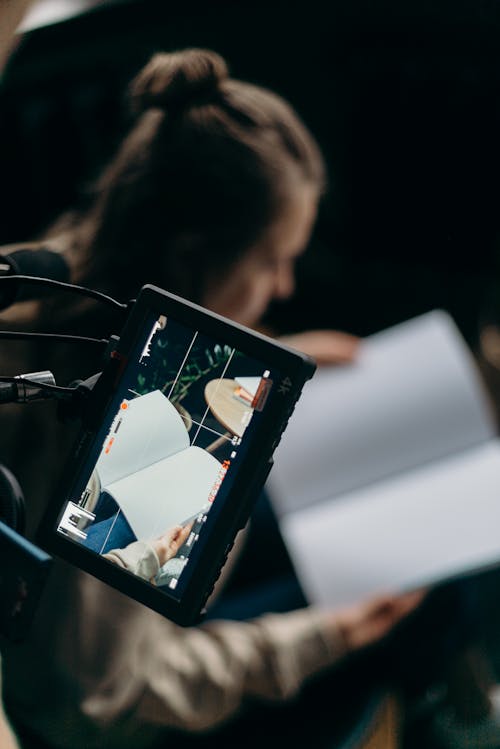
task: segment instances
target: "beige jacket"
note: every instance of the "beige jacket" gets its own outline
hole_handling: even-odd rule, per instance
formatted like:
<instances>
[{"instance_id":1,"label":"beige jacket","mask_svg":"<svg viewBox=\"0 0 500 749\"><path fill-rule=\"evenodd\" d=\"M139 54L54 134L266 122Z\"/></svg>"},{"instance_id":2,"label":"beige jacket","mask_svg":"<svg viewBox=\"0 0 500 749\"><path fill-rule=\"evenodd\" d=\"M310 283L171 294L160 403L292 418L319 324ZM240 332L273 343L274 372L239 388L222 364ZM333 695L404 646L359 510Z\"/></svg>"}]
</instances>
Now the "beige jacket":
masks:
<instances>
[{"instance_id":1,"label":"beige jacket","mask_svg":"<svg viewBox=\"0 0 500 749\"><path fill-rule=\"evenodd\" d=\"M151 580L158 572L160 568L160 564L157 554L150 544L144 541L136 541L131 543L123 549L114 549L101 555L118 566L126 569L145 580Z\"/></svg>"},{"instance_id":2,"label":"beige jacket","mask_svg":"<svg viewBox=\"0 0 500 749\"><path fill-rule=\"evenodd\" d=\"M30 637L23 643L5 647L4 670L14 716L55 746L76 749L149 747L168 726L197 732L216 725L237 713L249 696L270 700L282 700L294 695L306 679L337 661L344 652L330 617L312 609L279 615L267 615L249 622L211 621L196 627L182 628L87 575L58 562L49 580L35 618Z\"/></svg>"},{"instance_id":3,"label":"beige jacket","mask_svg":"<svg viewBox=\"0 0 500 749\"><path fill-rule=\"evenodd\" d=\"M22 644L6 644L4 650L5 692L13 715L54 746L62 749L133 748L148 748L169 726L198 732L235 716L249 697L280 701L296 693L305 679L336 662L343 654L343 646L331 616L309 609L281 615L268 615L251 622L212 622L184 629L70 566L57 561L46 585L28 638ZM28 526L36 527L45 502L54 490L76 427L57 425L54 402L32 406L6 407L2 414L3 459L22 483L28 503ZM13 345L9 343L9 365L13 374L47 367L45 347L40 353L40 360L22 367L14 355ZM72 379L65 369L74 360L61 350L62 376L55 362L51 366L58 382L67 383ZM75 376L84 377L96 371L90 363L86 372L75 360Z\"/></svg>"}]
</instances>

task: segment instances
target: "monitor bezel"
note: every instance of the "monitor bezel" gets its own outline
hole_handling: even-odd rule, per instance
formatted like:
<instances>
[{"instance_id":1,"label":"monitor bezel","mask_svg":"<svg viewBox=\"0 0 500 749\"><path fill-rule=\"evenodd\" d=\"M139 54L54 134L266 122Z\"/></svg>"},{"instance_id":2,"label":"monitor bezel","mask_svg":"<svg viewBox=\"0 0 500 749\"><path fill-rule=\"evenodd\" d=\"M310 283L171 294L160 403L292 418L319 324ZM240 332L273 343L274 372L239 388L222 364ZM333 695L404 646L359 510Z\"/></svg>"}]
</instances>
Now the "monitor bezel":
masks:
<instances>
[{"instance_id":1,"label":"monitor bezel","mask_svg":"<svg viewBox=\"0 0 500 749\"><path fill-rule=\"evenodd\" d=\"M177 623L186 627L195 623L203 616L203 608L224 564L238 532L247 522L254 504L272 466L272 457L305 382L313 376L316 365L311 358L272 339L152 285L146 285L140 291L99 379L89 395L82 421L82 427L62 474L59 491L47 508L36 536L37 542L43 549L101 580ZM124 366L130 353L144 334L144 323L153 314L171 317L188 327L225 342L238 350L265 363L282 374L281 381L276 384L276 394L263 411L259 426L242 460L238 473L208 536L204 540L180 599L158 588L57 532L57 521L69 497L69 491L94 446L104 413L119 385Z\"/></svg>"}]
</instances>

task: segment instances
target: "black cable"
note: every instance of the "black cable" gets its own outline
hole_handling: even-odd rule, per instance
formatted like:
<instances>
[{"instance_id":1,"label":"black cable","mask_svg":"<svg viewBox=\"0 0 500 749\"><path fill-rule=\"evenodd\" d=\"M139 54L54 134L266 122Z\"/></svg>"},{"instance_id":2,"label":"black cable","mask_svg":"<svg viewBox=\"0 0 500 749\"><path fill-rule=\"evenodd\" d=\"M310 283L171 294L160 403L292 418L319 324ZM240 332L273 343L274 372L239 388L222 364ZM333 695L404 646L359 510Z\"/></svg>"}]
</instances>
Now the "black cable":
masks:
<instances>
[{"instance_id":1,"label":"black cable","mask_svg":"<svg viewBox=\"0 0 500 749\"><path fill-rule=\"evenodd\" d=\"M30 285L37 285L59 290L66 291L89 297L110 305L123 311L127 311L130 305L121 303L106 294L84 287L73 284L45 278L21 275L8 275L0 277L0 283L15 285L20 283Z\"/></svg>"},{"instance_id":2,"label":"black cable","mask_svg":"<svg viewBox=\"0 0 500 749\"><path fill-rule=\"evenodd\" d=\"M55 394L60 393L62 397L71 397L77 389L76 387L67 387L45 383L41 383L24 377L6 376L0 376L0 382L12 383L17 385L22 384L26 384L31 385L41 390L45 390Z\"/></svg>"},{"instance_id":3,"label":"black cable","mask_svg":"<svg viewBox=\"0 0 500 749\"><path fill-rule=\"evenodd\" d=\"M37 332L9 331L0 330L0 339L13 340L21 340L48 339L62 341L69 341L81 343L86 343L97 344L105 346L109 345L109 340L68 334L62 334Z\"/></svg>"}]
</instances>

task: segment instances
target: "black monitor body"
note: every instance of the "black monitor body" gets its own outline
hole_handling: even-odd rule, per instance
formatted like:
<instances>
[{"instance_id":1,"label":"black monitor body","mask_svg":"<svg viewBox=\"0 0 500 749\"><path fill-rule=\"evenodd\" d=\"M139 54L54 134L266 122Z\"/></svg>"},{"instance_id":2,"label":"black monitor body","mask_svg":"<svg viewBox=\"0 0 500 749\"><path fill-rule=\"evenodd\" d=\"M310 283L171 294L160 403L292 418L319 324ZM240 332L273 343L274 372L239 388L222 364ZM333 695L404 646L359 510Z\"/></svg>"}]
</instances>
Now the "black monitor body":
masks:
<instances>
[{"instance_id":1,"label":"black monitor body","mask_svg":"<svg viewBox=\"0 0 500 749\"><path fill-rule=\"evenodd\" d=\"M140 292L111 356L89 397L80 434L64 472L60 493L53 499L36 537L41 546L180 624L189 625L197 621L238 532L245 524L272 465L272 456L303 387L316 370L312 359L257 333L155 287L146 285ZM189 536L173 559L169 560L150 578L126 562L129 545L139 541L148 544L170 527L189 524ZM125 561L125 567L116 564L115 550Z\"/></svg>"}]
</instances>

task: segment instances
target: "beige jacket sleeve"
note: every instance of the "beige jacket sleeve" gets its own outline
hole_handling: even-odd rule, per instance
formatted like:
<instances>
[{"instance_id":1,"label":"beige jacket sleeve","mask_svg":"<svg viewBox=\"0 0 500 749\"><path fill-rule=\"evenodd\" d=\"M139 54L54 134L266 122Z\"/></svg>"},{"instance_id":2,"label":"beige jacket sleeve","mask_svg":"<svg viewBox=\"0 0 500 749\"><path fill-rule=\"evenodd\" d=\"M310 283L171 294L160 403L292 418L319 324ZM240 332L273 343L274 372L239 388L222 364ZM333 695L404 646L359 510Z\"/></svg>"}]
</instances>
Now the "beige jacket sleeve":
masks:
<instances>
[{"instance_id":1,"label":"beige jacket sleeve","mask_svg":"<svg viewBox=\"0 0 500 749\"><path fill-rule=\"evenodd\" d=\"M336 662L345 653L332 618L311 608L284 614L264 616L249 622L211 621L196 627L183 628L113 591L106 589L107 606L100 603L103 585L85 577L84 586L88 621L97 624L88 636L80 654L79 668L95 668L99 678L82 702L84 715L102 726L116 726L124 715L138 725L175 727L196 731L214 726L233 715L249 696L270 700L282 700L295 694L307 678ZM103 660L92 665L96 648L102 653L104 643L108 643L107 672L103 673ZM110 610L128 625L122 628L113 627L109 614Z\"/></svg>"},{"instance_id":2,"label":"beige jacket sleeve","mask_svg":"<svg viewBox=\"0 0 500 749\"><path fill-rule=\"evenodd\" d=\"M248 697L252 696L270 700L282 700L295 694L308 677L322 670L340 657L341 647L326 637L322 617L310 609L281 615L267 615L249 622L215 621L190 630L178 632L179 641L173 678L166 662L172 657L169 646L163 642L158 654L164 653L164 663L152 664L138 708L141 718L155 723L167 707L174 710L168 721L181 727L197 730L209 728L234 714ZM194 664L197 673L192 680Z\"/></svg>"},{"instance_id":3,"label":"beige jacket sleeve","mask_svg":"<svg viewBox=\"0 0 500 749\"><path fill-rule=\"evenodd\" d=\"M143 541L136 541L121 549L114 549L101 555L118 566L119 566L146 580L150 580L158 573L160 566L158 557L151 545Z\"/></svg>"},{"instance_id":4,"label":"beige jacket sleeve","mask_svg":"<svg viewBox=\"0 0 500 749\"><path fill-rule=\"evenodd\" d=\"M271 700L282 700L295 694L307 678L334 664L345 652L331 617L310 608L286 614L264 616L249 622L215 621L188 628L180 627L86 574L68 569L64 580L54 571L47 586L30 636L26 641L5 650L10 701L20 719L47 741L63 749L111 749L127 746L144 749L157 745L161 733L169 728L179 728L192 732L210 728L235 715L249 697Z\"/></svg>"}]
</instances>

